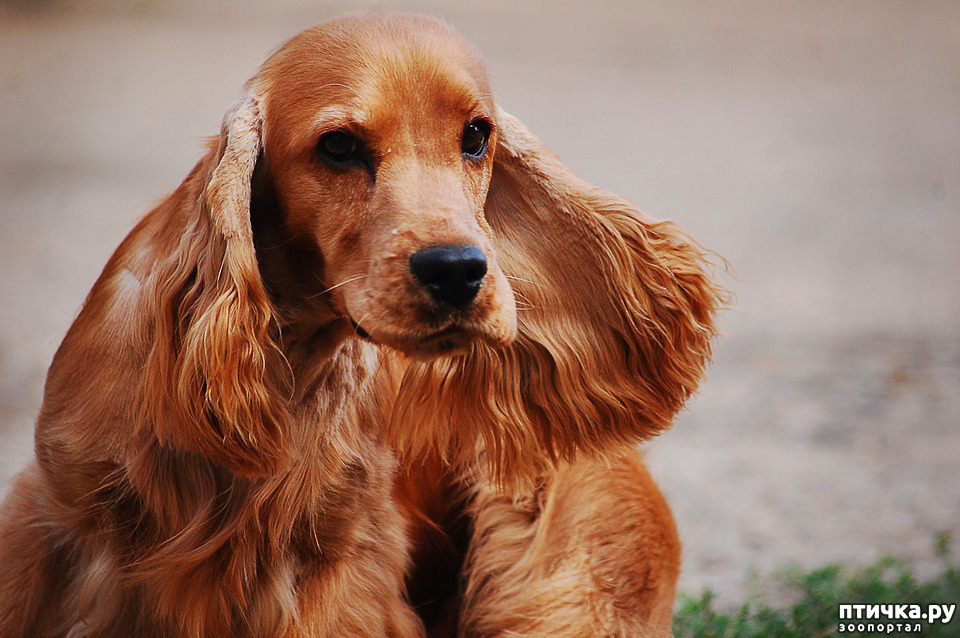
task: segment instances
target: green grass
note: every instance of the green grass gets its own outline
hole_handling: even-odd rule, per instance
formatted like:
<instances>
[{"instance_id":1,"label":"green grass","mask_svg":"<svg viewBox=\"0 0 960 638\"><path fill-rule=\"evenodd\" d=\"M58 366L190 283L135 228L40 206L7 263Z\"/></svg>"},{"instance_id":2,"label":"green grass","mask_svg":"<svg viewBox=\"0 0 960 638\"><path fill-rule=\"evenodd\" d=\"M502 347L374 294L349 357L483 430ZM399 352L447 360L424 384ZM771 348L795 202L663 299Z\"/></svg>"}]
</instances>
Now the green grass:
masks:
<instances>
[{"instance_id":1,"label":"green grass","mask_svg":"<svg viewBox=\"0 0 960 638\"><path fill-rule=\"evenodd\" d=\"M960 564L954 558L947 533L937 537L937 553L942 562L942 571L932 580L920 580L905 563L892 558L885 558L870 567L857 571L848 570L839 565L831 565L809 572L793 569L787 570L778 576L796 602L782 605L772 604L762 598L750 600L738 608L718 609L714 594L707 589L698 599L681 594L674 623L676 637L719 638L809 638L831 636L888 636L892 634L838 632L838 605L842 603L905 604L960 604ZM909 621L921 623L921 635L927 638L955 638L960 636L960 605L950 624Z\"/></svg>"}]
</instances>

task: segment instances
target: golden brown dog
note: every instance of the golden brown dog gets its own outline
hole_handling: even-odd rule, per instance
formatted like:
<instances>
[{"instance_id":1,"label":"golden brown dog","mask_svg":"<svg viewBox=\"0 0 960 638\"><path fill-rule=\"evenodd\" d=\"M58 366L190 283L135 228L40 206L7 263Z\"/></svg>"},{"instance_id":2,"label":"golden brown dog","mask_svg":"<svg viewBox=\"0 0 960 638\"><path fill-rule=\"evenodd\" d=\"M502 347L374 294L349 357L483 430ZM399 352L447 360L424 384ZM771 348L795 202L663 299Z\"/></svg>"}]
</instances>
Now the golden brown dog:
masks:
<instances>
[{"instance_id":1,"label":"golden brown dog","mask_svg":"<svg viewBox=\"0 0 960 638\"><path fill-rule=\"evenodd\" d=\"M482 66L468 45L441 23L427 18L371 15L333 20L296 36L265 63L224 118L221 133L182 185L135 227L108 263L51 364L36 434L36 462L21 474L4 507L0 524L0 622L1 636L628 636L669 634L679 548L669 511L631 446L663 430L697 385L709 356L718 291L705 274L702 252L671 224L645 219L628 202L584 184L495 102Z\"/></svg>"}]
</instances>

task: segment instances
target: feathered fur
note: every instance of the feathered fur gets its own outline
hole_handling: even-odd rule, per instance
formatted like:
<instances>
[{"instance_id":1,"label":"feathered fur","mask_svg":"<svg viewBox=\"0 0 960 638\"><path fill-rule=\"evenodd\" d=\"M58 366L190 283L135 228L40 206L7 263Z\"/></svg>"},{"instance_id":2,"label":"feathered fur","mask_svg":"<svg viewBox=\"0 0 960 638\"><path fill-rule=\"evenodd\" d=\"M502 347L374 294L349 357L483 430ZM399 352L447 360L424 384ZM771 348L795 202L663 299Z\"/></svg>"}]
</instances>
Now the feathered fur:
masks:
<instances>
[{"instance_id":1,"label":"feathered fur","mask_svg":"<svg viewBox=\"0 0 960 638\"><path fill-rule=\"evenodd\" d=\"M668 634L680 550L670 513L632 447L667 427L703 375L721 294L706 272L703 252L671 223L650 221L622 199L586 185L494 101L483 67L469 46L437 20L408 16L370 15L337 19L304 32L280 48L247 84L206 153L180 186L138 224L109 261L51 364L36 432L36 461L20 475L0 515L0 636L558 636ZM438 304L410 272L410 256L422 248L445 244L472 245L486 258L487 272L472 304L456 311ZM322 155L322 139L333 130L359 140L357 160L334 162ZM466 124L479 121L490 130L485 153L469 158L459 148Z\"/></svg>"}]
</instances>

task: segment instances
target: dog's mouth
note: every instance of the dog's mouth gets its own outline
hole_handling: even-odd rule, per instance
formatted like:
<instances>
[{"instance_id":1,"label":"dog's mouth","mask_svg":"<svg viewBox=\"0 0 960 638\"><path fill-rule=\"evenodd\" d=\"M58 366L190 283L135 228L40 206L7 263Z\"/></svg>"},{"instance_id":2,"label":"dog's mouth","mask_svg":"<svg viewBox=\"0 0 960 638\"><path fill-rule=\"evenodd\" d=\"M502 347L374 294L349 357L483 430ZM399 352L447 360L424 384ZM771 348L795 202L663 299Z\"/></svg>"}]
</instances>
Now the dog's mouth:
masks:
<instances>
[{"instance_id":1,"label":"dog's mouth","mask_svg":"<svg viewBox=\"0 0 960 638\"><path fill-rule=\"evenodd\" d=\"M360 326L356 321L351 318L350 321L353 328L357 335L364 339L373 340L369 333Z\"/></svg>"}]
</instances>

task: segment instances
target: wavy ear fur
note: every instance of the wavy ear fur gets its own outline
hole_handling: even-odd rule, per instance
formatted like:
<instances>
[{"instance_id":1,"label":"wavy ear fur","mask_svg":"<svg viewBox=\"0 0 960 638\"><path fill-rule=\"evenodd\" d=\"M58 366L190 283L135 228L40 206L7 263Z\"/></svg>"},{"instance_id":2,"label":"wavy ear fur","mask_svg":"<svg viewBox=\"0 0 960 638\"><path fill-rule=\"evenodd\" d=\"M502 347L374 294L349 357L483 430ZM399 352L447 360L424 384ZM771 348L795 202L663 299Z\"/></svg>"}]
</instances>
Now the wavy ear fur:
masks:
<instances>
[{"instance_id":1,"label":"wavy ear fur","mask_svg":"<svg viewBox=\"0 0 960 638\"><path fill-rule=\"evenodd\" d=\"M402 381L393 426L401 445L417 450L433 444L454 460L471 464L480 453L501 483L534 477L562 458L569 458L579 450L594 454L648 439L664 429L698 385L711 354L715 312L723 303L724 292L708 277L704 253L672 223L648 220L625 200L585 184L569 170L516 119L500 111L498 143L486 210L501 264L516 294L520 335L514 344L498 351L479 344L468 355L426 363L411 363Z\"/></svg>"},{"instance_id":2,"label":"wavy ear fur","mask_svg":"<svg viewBox=\"0 0 960 638\"><path fill-rule=\"evenodd\" d=\"M259 273L250 220L251 179L262 144L262 120L252 81L245 93L224 118L218 149L212 150L158 212L172 216L169 223L182 225L170 254L155 268L152 285L157 322L145 369L143 385L143 420L150 423L162 444L199 453L239 474L260 475L274 471L286 459L283 425L287 417L284 399L284 384L277 375L286 368L278 346L274 313Z\"/></svg>"}]
</instances>

